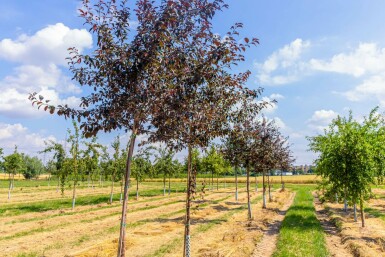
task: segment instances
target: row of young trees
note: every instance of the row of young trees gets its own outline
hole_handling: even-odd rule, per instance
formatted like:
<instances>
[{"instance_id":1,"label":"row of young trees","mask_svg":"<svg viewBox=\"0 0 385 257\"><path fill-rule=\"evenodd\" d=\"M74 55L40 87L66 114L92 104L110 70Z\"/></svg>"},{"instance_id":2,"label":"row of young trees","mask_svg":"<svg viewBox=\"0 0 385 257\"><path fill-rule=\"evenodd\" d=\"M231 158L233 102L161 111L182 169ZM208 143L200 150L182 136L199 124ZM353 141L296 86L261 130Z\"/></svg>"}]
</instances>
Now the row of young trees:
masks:
<instances>
[{"instance_id":1,"label":"row of young trees","mask_svg":"<svg viewBox=\"0 0 385 257\"><path fill-rule=\"evenodd\" d=\"M354 219L357 220L356 209L356 205L360 204L361 219L362 227L365 227L364 208L364 204L372 195L371 190L371 186L382 182L385 174L385 146L383 143L385 139L385 121L384 116L378 113L378 108L374 108L370 113L363 121L359 121L353 118L352 112L346 117L339 116L333 120L327 129L325 129L324 134L309 138L311 150L319 154L319 156L316 161L316 172L323 177L322 188L325 194L326 199L333 200L343 199L344 203L344 210L347 211L348 204L352 205L354 209Z\"/></svg>"},{"instance_id":2,"label":"row of young trees","mask_svg":"<svg viewBox=\"0 0 385 257\"><path fill-rule=\"evenodd\" d=\"M262 109L270 103L256 100L263 90L251 90L245 85L250 75L250 71L234 73L234 67L245 59L244 54L247 48L258 44L258 38L239 37L242 23L235 23L224 37L219 36L213 28L212 20L215 14L229 7L223 0L166 0L156 1L138 0L132 10L126 0L83 0L83 6L79 11L89 29L94 35L97 42L95 50L89 54L82 54L75 48L70 48L69 64L74 80L81 86L90 87L91 93L81 98L80 108L75 108L65 105L54 106L36 93L30 95L31 102L44 110L69 118L78 118L84 136L89 137L96 136L99 131L109 132L118 129L123 129L131 133L127 154L124 177L124 187L121 222L117 257L125 256L125 243L127 202L129 183L134 166L133 157L137 136L146 134L149 142L163 142L170 150L177 151L187 148L187 186L184 249L183 256L190 256L190 211L192 198L196 190L196 169L193 158L193 149L208 147L213 139L230 137L237 142L240 137L239 149L235 153L241 152L240 159L233 164L244 166L249 173L252 166L265 172L272 164L273 156L260 156L272 154L270 150L279 146L285 142L278 136L270 136L268 130L262 131L265 127L254 121ZM253 147L261 145L264 150L255 157ZM137 27L132 26L132 20L137 20ZM264 144L270 144L266 150Z\"/></svg>"}]
</instances>

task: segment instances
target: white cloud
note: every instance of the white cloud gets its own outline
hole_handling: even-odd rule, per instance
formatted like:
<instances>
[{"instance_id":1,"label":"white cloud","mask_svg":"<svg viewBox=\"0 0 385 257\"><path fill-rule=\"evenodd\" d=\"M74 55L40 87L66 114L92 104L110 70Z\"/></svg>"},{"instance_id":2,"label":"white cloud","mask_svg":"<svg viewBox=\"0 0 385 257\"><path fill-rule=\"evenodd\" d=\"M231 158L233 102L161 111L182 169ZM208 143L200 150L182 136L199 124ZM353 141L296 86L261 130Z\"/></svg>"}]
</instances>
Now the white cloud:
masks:
<instances>
[{"instance_id":1,"label":"white cloud","mask_svg":"<svg viewBox=\"0 0 385 257\"><path fill-rule=\"evenodd\" d=\"M370 77L362 82L362 83L354 88L354 89L341 93L343 95L349 100L352 101L357 101L355 102L373 99L377 99L383 107L384 105L385 107L385 74L381 75L375 76Z\"/></svg>"},{"instance_id":2,"label":"white cloud","mask_svg":"<svg viewBox=\"0 0 385 257\"><path fill-rule=\"evenodd\" d=\"M68 48L75 46L81 51L92 46L92 36L87 30L71 29L60 22L56 24L48 26L36 32L34 35L30 36L23 34L15 40L9 39L4 39L0 41L0 59L21 63L21 65L13 69L13 73L0 80L0 114L10 117L34 117L44 115L42 111L39 112L33 107L28 99L29 94L35 92L50 100L52 104L56 105L65 103L72 107L77 107L81 100L75 96L82 92L80 88L72 83L71 79L62 73L62 69L58 66L66 64L65 58L68 57Z\"/></svg>"},{"instance_id":3,"label":"white cloud","mask_svg":"<svg viewBox=\"0 0 385 257\"><path fill-rule=\"evenodd\" d=\"M67 63L65 58L69 56L67 48L71 47L75 47L82 51L86 48L92 47L92 36L86 29L71 29L63 24L58 22L57 24L48 26L40 30L31 36L23 34L15 40L9 39L4 39L0 41L0 58L10 61L26 64L40 65L44 66L47 64L55 64L66 65Z\"/></svg>"},{"instance_id":4,"label":"white cloud","mask_svg":"<svg viewBox=\"0 0 385 257\"><path fill-rule=\"evenodd\" d=\"M29 94L35 92L45 97L45 99L50 99L52 104L59 104L66 103L70 106L75 107L79 105L80 99L74 96L74 94L79 94L82 90L73 84L69 78L62 74L61 70L56 65L52 64L44 68L38 66L28 65L20 66L14 69L14 74L5 77L0 83L0 114L1 114L11 117L36 117L36 115L43 115L44 112L36 110L36 107L32 107L31 103L28 99ZM63 95L68 95L64 97Z\"/></svg>"},{"instance_id":5,"label":"white cloud","mask_svg":"<svg viewBox=\"0 0 385 257\"><path fill-rule=\"evenodd\" d=\"M314 70L339 73L351 75L355 77L360 77L364 75L371 74L375 74L385 71L385 48L379 48L376 44L372 43L362 43L353 51L349 53L341 53L333 56L329 61L313 59L310 62L311 68Z\"/></svg>"},{"instance_id":6,"label":"white cloud","mask_svg":"<svg viewBox=\"0 0 385 257\"><path fill-rule=\"evenodd\" d=\"M338 113L332 110L319 110L315 111L311 118L308 121L308 125L311 129L316 131L317 132L323 132L326 127L330 124L333 119L337 118L338 114Z\"/></svg>"},{"instance_id":7,"label":"white cloud","mask_svg":"<svg viewBox=\"0 0 385 257\"><path fill-rule=\"evenodd\" d=\"M0 123L0 144L4 149L5 154L9 154L13 152L15 144L21 152L26 153L32 155L37 155L37 152L41 150L45 147L44 141L51 140L56 141L56 139L53 135L48 136L44 136L38 133L32 133L25 127L21 123L12 124Z\"/></svg>"},{"instance_id":8,"label":"white cloud","mask_svg":"<svg viewBox=\"0 0 385 257\"><path fill-rule=\"evenodd\" d=\"M301 61L302 56L306 49L308 49L311 45L310 41L304 41L301 39L297 39L289 44L278 50L268 57L265 62L261 63L255 63L255 66L258 70L257 81L263 85L279 85L291 83L298 80L302 71L304 71L305 67Z\"/></svg>"}]
</instances>

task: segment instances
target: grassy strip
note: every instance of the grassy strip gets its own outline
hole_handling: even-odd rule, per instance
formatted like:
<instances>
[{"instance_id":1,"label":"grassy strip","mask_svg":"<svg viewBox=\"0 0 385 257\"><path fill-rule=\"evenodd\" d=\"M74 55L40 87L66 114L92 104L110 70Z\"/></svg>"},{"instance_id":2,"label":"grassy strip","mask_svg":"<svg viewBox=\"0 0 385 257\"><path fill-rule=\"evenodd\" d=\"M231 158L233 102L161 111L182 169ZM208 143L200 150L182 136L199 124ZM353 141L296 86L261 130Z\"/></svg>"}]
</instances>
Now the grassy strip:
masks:
<instances>
[{"instance_id":1,"label":"grassy strip","mask_svg":"<svg viewBox=\"0 0 385 257\"><path fill-rule=\"evenodd\" d=\"M38 233L47 232L55 230L58 228L71 224L72 223L62 223L60 224L55 226L47 227L42 227L30 230L19 232L15 234L9 236L3 237L0 238L0 241L2 241L17 238L25 236L32 235Z\"/></svg>"},{"instance_id":2,"label":"grassy strip","mask_svg":"<svg viewBox=\"0 0 385 257\"><path fill-rule=\"evenodd\" d=\"M310 194L314 187L304 186L297 186L297 193L293 204L289 209L282 223L276 250L272 257L306 256L315 256L319 257L324 256L328 256L328 252L325 243L325 239L324 232L315 214L315 209L313 205L313 196Z\"/></svg>"},{"instance_id":3,"label":"grassy strip","mask_svg":"<svg viewBox=\"0 0 385 257\"><path fill-rule=\"evenodd\" d=\"M41 212L60 209L66 208L70 207L72 203L72 199L66 198L67 199L50 200L46 201L32 202L19 204L7 205L0 207L0 217L9 216L14 216L30 212ZM101 195L87 196L81 196L76 199L76 206L95 205L108 202L110 197L106 194ZM159 189L152 189L146 190L141 193L141 196L146 197L152 197L161 195L163 192L163 190ZM120 197L120 194L114 194L113 200L118 201ZM135 197L137 193L131 192L129 197Z\"/></svg>"}]
</instances>

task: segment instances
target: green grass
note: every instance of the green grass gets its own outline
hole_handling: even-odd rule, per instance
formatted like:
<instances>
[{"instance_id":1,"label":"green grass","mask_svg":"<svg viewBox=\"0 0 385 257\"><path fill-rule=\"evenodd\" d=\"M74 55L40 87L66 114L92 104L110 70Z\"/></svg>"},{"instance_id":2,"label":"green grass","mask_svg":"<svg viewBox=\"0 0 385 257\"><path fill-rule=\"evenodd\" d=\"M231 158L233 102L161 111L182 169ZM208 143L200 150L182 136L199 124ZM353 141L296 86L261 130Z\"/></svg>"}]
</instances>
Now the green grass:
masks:
<instances>
[{"instance_id":1,"label":"green grass","mask_svg":"<svg viewBox=\"0 0 385 257\"><path fill-rule=\"evenodd\" d=\"M272 257L288 257L292 256L301 257L315 256L319 257L324 256L328 256L328 252L325 245L325 237L324 232L315 214L315 209L313 205L313 197L310 192L315 189L315 187L305 186L297 186L295 188L297 192L293 204L288 211L282 223L279 236L276 250Z\"/></svg>"}]
</instances>

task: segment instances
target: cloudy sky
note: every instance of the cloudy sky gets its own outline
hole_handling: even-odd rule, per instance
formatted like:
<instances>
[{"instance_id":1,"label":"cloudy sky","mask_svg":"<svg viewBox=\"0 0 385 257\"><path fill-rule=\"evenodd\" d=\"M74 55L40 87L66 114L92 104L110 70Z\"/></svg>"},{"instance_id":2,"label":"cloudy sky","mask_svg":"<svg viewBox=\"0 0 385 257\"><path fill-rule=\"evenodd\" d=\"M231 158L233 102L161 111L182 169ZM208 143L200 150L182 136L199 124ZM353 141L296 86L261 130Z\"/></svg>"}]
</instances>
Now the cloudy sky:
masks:
<instances>
[{"instance_id":1,"label":"cloudy sky","mask_svg":"<svg viewBox=\"0 0 385 257\"><path fill-rule=\"evenodd\" d=\"M297 0L288 1L268 0L228 0L229 9L215 17L215 30L222 36L235 21L244 23L243 36L260 38L260 45L247 51L246 61L239 66L240 71L248 69L253 73L247 85L253 88L261 87L265 89L263 97L278 99L278 104L265 112L268 117L275 120L284 134L290 137L297 164L311 164L315 155L308 152L306 136L313 136L322 132L329 122L338 115L346 115L350 108L358 119L378 105L383 112L385 105L385 34L383 30L385 1L379 0L364 1L328 0L319 1ZM45 140L64 141L67 127L71 127L71 122L34 109L28 100L28 94L35 91L58 103L67 103L76 106L83 91L79 86L73 83L66 64L67 48L75 46L83 52L93 48L94 41L78 15L77 10L80 6L80 1L70 0L37 0L33 1L17 0L1 0L0 5L0 146L9 154L16 144L21 151L34 155L43 148ZM109 144L118 133L98 136L104 144Z\"/></svg>"}]
</instances>

